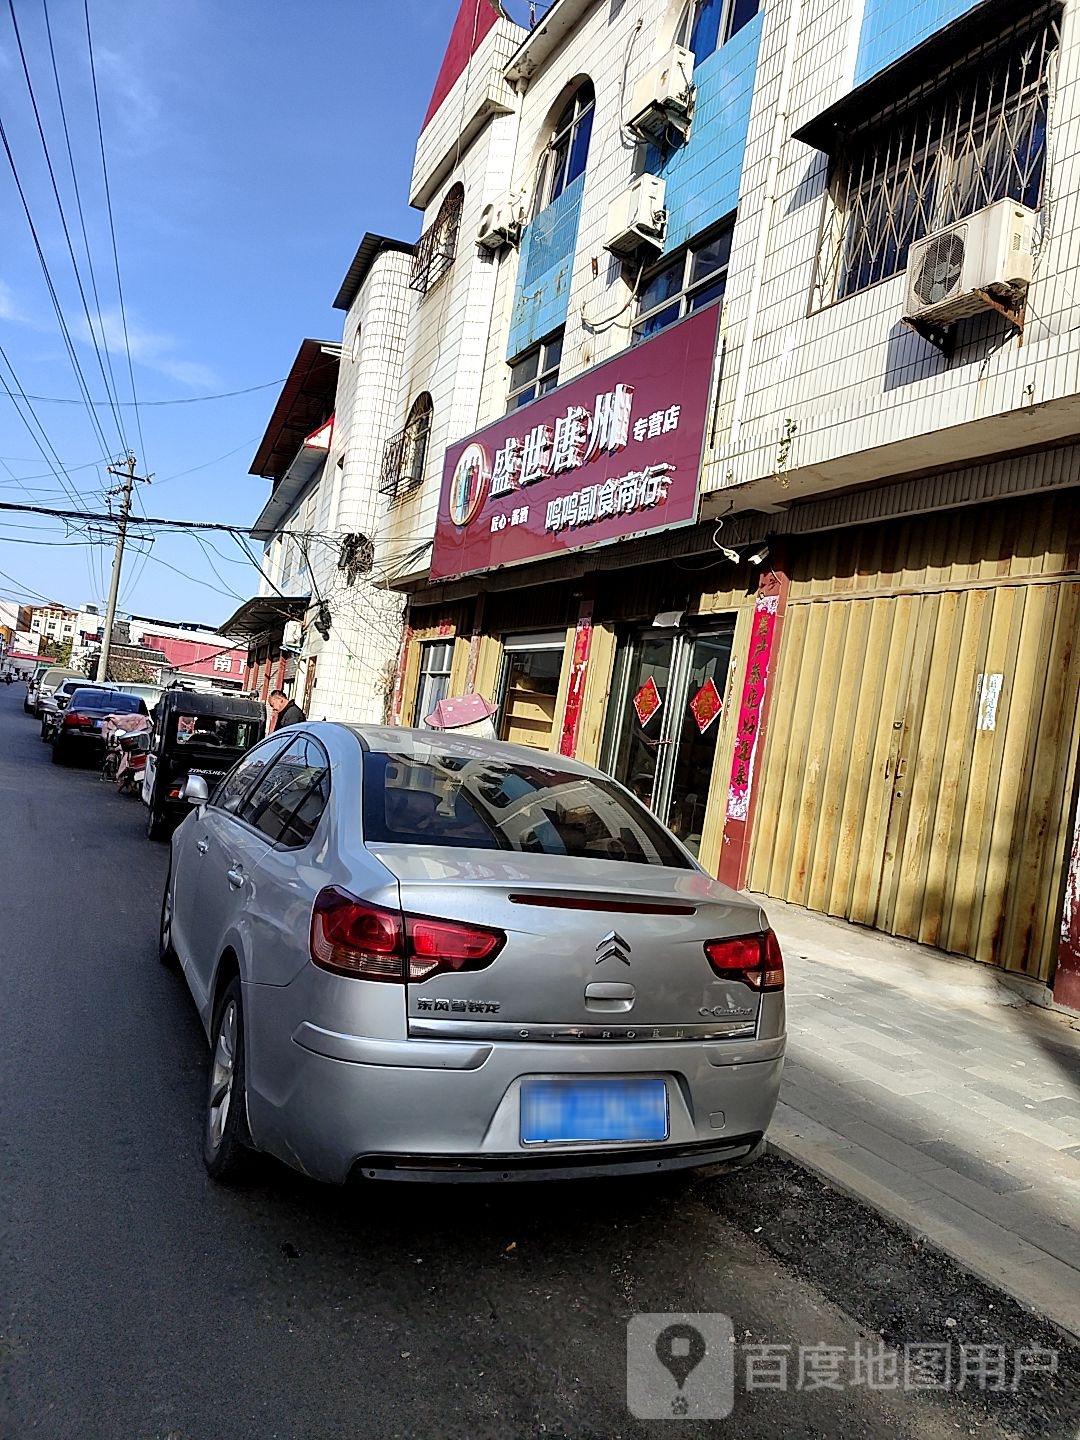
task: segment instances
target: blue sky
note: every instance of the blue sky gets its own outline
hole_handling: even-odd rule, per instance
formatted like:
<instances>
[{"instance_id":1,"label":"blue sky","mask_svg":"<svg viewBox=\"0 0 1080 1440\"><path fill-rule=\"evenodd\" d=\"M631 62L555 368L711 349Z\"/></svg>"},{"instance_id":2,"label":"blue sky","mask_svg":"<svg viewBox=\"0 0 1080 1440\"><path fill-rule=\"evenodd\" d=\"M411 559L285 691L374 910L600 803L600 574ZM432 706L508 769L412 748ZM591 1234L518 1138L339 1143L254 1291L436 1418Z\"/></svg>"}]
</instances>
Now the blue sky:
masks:
<instances>
[{"instance_id":1,"label":"blue sky","mask_svg":"<svg viewBox=\"0 0 1080 1440\"><path fill-rule=\"evenodd\" d=\"M303 336L340 340L342 318L330 304L365 230L415 239L420 218L406 203L414 144L459 0L183 0L90 0L90 12L136 393L141 402L183 399L281 380ZM277 394L269 388L235 398L180 405L140 405L145 454L129 407L121 411L125 431L155 483L140 490L147 514L250 524L265 500L270 484L246 473ZM78 389L7 159L0 149L0 341L28 395L76 398ZM187 534L157 537L146 559L134 552L126 568L121 607L138 613L219 623L257 586L257 576L228 536L215 536L209 553ZM7 6L0 7L0 115L90 392L99 400L104 391L34 120ZM107 333L119 343L120 326L93 111L82 0L48 0L48 13ZM111 548L66 533L63 524L5 512L0 520L0 599L103 600ZM15 0L17 21L78 257L81 245L40 0ZM84 406L40 401L33 407L87 509L100 509L106 483L99 440ZM68 503L7 396L0 393L0 500ZM97 411L109 450L120 452L119 427L108 408ZM122 344L112 353L121 396L131 399Z\"/></svg>"}]
</instances>

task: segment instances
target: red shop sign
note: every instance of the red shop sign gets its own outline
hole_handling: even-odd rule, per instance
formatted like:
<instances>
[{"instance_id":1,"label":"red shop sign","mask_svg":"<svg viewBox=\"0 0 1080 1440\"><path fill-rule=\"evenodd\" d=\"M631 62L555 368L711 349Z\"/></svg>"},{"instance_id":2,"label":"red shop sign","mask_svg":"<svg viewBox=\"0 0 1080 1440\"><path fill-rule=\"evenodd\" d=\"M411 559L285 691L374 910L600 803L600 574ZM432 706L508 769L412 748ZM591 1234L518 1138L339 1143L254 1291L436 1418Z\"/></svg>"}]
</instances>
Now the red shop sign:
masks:
<instances>
[{"instance_id":1,"label":"red shop sign","mask_svg":"<svg viewBox=\"0 0 1080 1440\"><path fill-rule=\"evenodd\" d=\"M699 472L721 308L715 304L578 377L447 450L431 568L432 578L447 578L575 550L696 521Z\"/></svg>"}]
</instances>

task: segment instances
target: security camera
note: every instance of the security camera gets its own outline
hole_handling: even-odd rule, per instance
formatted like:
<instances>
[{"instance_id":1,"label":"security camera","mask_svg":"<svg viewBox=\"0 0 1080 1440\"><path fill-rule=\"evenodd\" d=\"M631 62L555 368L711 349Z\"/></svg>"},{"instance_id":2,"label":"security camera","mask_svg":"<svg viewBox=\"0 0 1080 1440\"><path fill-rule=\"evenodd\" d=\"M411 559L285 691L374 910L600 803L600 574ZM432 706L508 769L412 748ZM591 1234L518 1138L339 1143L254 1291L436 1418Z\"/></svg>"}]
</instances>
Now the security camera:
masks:
<instances>
[{"instance_id":1,"label":"security camera","mask_svg":"<svg viewBox=\"0 0 1080 1440\"><path fill-rule=\"evenodd\" d=\"M741 558L738 552L730 548L723 546L717 546L721 554L732 563L736 564L740 562Z\"/></svg>"},{"instance_id":2,"label":"security camera","mask_svg":"<svg viewBox=\"0 0 1080 1440\"><path fill-rule=\"evenodd\" d=\"M768 545L764 545L747 557L749 564L760 566L765 561L769 554L769 549Z\"/></svg>"}]
</instances>

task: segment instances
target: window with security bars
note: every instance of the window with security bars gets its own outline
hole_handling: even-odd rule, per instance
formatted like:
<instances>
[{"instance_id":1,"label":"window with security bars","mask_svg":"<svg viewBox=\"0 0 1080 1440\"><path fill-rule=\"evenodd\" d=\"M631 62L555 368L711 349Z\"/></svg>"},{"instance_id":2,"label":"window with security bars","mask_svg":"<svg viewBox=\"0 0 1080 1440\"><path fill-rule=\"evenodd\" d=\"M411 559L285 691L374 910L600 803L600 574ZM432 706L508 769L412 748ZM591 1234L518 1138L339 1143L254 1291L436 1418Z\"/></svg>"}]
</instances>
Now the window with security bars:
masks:
<instances>
[{"instance_id":1,"label":"window with security bars","mask_svg":"<svg viewBox=\"0 0 1080 1440\"><path fill-rule=\"evenodd\" d=\"M449 270L456 255L464 200L464 187L460 183L454 185L447 194L432 225L422 234L415 248L409 287L423 294L432 288Z\"/></svg>"},{"instance_id":2,"label":"window with security bars","mask_svg":"<svg viewBox=\"0 0 1080 1440\"><path fill-rule=\"evenodd\" d=\"M394 500L418 487L423 481L433 415L431 394L424 392L413 401L403 430L388 440L384 450L379 492Z\"/></svg>"},{"instance_id":3,"label":"window with security bars","mask_svg":"<svg viewBox=\"0 0 1080 1440\"><path fill-rule=\"evenodd\" d=\"M1042 23L1015 29L1005 42L965 58L919 99L852 132L833 162L831 188L837 207L823 237L815 295L817 308L851 295L906 269L910 245L1001 200L1012 199L1034 210L1040 207L1046 158L1048 99L1059 36L1058 20L1043 13Z\"/></svg>"}]
</instances>

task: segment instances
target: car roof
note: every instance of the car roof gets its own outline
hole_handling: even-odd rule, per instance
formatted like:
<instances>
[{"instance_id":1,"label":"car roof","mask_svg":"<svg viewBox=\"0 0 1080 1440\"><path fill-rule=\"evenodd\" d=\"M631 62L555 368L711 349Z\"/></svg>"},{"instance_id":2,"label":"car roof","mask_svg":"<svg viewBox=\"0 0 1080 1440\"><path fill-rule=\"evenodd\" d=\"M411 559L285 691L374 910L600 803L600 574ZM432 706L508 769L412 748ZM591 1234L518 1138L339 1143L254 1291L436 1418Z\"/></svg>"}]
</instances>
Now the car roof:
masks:
<instances>
[{"instance_id":1,"label":"car roof","mask_svg":"<svg viewBox=\"0 0 1080 1440\"><path fill-rule=\"evenodd\" d=\"M164 691L158 704L166 709L181 709L185 714L237 718L265 719L265 709L261 701L219 692L204 692L177 688Z\"/></svg>"},{"instance_id":2,"label":"car roof","mask_svg":"<svg viewBox=\"0 0 1080 1440\"><path fill-rule=\"evenodd\" d=\"M419 760L433 756L460 756L467 759L485 759L585 776L595 776L595 771L590 767L567 757L531 747L473 736L457 736L451 731L384 726L349 725L343 722L324 722L311 728L343 728L351 731L365 748L373 752L396 754Z\"/></svg>"}]
</instances>

